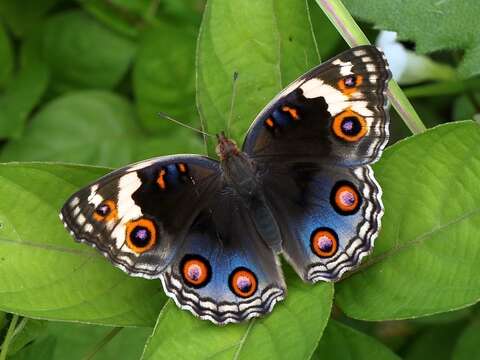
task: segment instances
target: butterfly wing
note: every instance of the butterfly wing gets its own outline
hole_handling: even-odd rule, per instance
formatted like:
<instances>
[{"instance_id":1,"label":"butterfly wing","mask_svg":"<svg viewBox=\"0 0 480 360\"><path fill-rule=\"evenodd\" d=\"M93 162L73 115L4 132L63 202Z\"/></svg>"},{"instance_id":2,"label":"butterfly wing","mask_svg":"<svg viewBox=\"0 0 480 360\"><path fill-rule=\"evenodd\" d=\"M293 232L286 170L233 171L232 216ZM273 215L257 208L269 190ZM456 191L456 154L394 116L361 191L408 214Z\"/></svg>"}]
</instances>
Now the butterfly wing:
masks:
<instances>
[{"instance_id":1,"label":"butterfly wing","mask_svg":"<svg viewBox=\"0 0 480 360\"><path fill-rule=\"evenodd\" d=\"M115 265L131 275L149 278L161 278L165 293L174 299L178 306L189 310L199 317L221 324L237 322L267 313L285 296L285 284L274 252L259 238L248 209L238 197L222 180L218 163L205 157L195 156L171 156L141 162L114 172L74 194L62 208L61 219L77 241L84 242L96 248Z\"/></svg>"},{"instance_id":2,"label":"butterfly wing","mask_svg":"<svg viewBox=\"0 0 480 360\"><path fill-rule=\"evenodd\" d=\"M372 248L380 227L380 222L383 212L380 189L368 164L379 158L388 140L388 115L385 110L386 100L385 92L391 75L382 52L373 46L362 46L349 50L322 64L297 80L280 93L258 116L250 128L243 148L257 163L268 203L281 231L283 254L303 279L312 282L321 280L334 281L339 280L344 272L355 267Z\"/></svg>"},{"instance_id":3,"label":"butterfly wing","mask_svg":"<svg viewBox=\"0 0 480 360\"><path fill-rule=\"evenodd\" d=\"M259 236L255 228L249 209L227 188L223 188L204 211L199 215L190 229L185 242L174 261L161 277L165 290L181 308L190 310L193 314L221 325L231 322L238 322L270 312L276 303L285 297L286 286L275 254Z\"/></svg>"},{"instance_id":4,"label":"butterfly wing","mask_svg":"<svg viewBox=\"0 0 480 360\"><path fill-rule=\"evenodd\" d=\"M373 162L379 158L388 140L388 115L385 110L386 99L385 92L391 75L382 52L373 46L361 46L349 50L322 64L295 81L274 98L257 117L250 128L242 149L252 157L266 161L270 159L282 159L281 161L317 160L321 158L324 163L339 164L346 166L356 166Z\"/></svg>"},{"instance_id":5,"label":"butterfly wing","mask_svg":"<svg viewBox=\"0 0 480 360\"><path fill-rule=\"evenodd\" d=\"M210 189L218 183L220 172L218 162L204 157L192 155L179 155L148 160L115 171L72 195L62 208L60 216L65 226L77 240L96 248L115 265L131 275L149 278L158 278L160 274L173 259L180 248L190 226L201 209L202 202L206 201Z\"/></svg>"},{"instance_id":6,"label":"butterfly wing","mask_svg":"<svg viewBox=\"0 0 480 360\"><path fill-rule=\"evenodd\" d=\"M381 189L375 180L370 166L348 167L328 166L310 163L311 164L292 164L270 168L270 176L264 178L265 194L278 222L282 236L284 255L302 279L309 282L315 282L320 280L331 281L339 280L345 272L355 267L372 249L379 230L383 209L381 198Z\"/></svg>"}]
</instances>

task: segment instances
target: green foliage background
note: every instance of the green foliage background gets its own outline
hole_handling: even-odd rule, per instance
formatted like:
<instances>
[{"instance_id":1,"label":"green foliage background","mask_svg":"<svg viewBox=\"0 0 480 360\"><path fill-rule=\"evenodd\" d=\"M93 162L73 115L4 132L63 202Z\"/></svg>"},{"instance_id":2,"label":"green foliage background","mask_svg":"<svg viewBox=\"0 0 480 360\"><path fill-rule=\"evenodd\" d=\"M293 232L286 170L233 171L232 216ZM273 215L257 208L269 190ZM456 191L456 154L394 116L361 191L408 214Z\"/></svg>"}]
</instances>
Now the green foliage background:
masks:
<instances>
[{"instance_id":1,"label":"green foliage background","mask_svg":"<svg viewBox=\"0 0 480 360\"><path fill-rule=\"evenodd\" d=\"M199 135L156 116L159 110L197 127L202 123L213 134L224 129L231 110L233 72L239 73L232 115L232 132L239 142L257 112L284 86L313 66L348 47L320 8L340 3L336 0L230 0L183 0L0 0L0 293L0 359L138 359L274 358L289 359L422 359L479 358L480 318L477 303L480 298L480 194L479 59L480 39L475 27L480 8L479 2L345 0L345 4L373 43L380 29L395 30L408 47L451 69L437 79L407 86L403 89L429 131L412 136L400 117L392 110L392 140L382 159L373 167L383 189L386 211L381 232L374 251L356 271L338 284L305 285L288 267L284 266L289 291L287 300L276 307L271 315L242 324L218 327L182 311L164 296L160 282L128 277L91 249L72 240L56 216L67 196L109 170L144 158L175 153L211 153L212 143L205 147Z\"/></svg>"}]
</instances>

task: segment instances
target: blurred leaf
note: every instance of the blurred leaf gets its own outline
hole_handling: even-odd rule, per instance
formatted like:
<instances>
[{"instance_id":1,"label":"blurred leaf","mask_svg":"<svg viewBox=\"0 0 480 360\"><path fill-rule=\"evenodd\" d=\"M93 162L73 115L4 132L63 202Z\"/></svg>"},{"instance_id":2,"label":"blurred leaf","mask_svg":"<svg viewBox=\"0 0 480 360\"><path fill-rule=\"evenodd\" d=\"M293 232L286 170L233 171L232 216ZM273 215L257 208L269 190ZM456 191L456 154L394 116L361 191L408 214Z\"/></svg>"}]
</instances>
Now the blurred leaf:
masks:
<instances>
[{"instance_id":1,"label":"blurred leaf","mask_svg":"<svg viewBox=\"0 0 480 360\"><path fill-rule=\"evenodd\" d=\"M45 28L43 53L52 73L52 86L55 91L60 92L82 88L95 88L110 89L117 85L126 72L134 54L135 48L132 42L95 21L83 11L65 11L49 18Z\"/></svg>"},{"instance_id":2,"label":"blurred leaf","mask_svg":"<svg viewBox=\"0 0 480 360\"><path fill-rule=\"evenodd\" d=\"M462 328L462 324L456 323L457 324L442 325L428 328L424 331L416 336L410 347L406 349L404 359L407 360L423 360L427 359L444 360L452 359L452 353L457 339Z\"/></svg>"},{"instance_id":3,"label":"blurred leaf","mask_svg":"<svg viewBox=\"0 0 480 360\"><path fill-rule=\"evenodd\" d=\"M441 313L429 316L417 318L409 321L410 323L419 324L429 325L446 324L459 321L464 320L468 318L472 315L473 311L473 307L468 307L459 310Z\"/></svg>"},{"instance_id":4,"label":"blurred leaf","mask_svg":"<svg viewBox=\"0 0 480 360\"><path fill-rule=\"evenodd\" d=\"M45 338L49 339L51 343L57 344L52 349L51 355L47 358L41 358L51 360L77 360L86 359L86 357L114 328L102 326L95 326L70 323L48 322L47 337L32 344L20 352L12 359L17 360L17 358L36 359L40 358L24 355L33 353L45 347ZM152 330L151 328L123 328L103 347L99 351L95 353L94 359L110 360L123 359L139 359L142 353L145 341Z\"/></svg>"},{"instance_id":5,"label":"blurred leaf","mask_svg":"<svg viewBox=\"0 0 480 360\"><path fill-rule=\"evenodd\" d=\"M112 0L108 1L88 0L77 0L83 7L87 11L106 25L126 36L132 37L136 37L141 27L144 26L144 17L149 11L154 1L148 0Z\"/></svg>"},{"instance_id":6,"label":"blurred leaf","mask_svg":"<svg viewBox=\"0 0 480 360\"><path fill-rule=\"evenodd\" d=\"M214 325L208 321L196 319L190 312L179 310L172 301L168 301L159 317L153 333L146 346L142 359L246 359L308 359L314 350L320 338L329 318L333 293L333 286L328 283L317 284L313 286L304 283L294 274L290 270L288 278L288 295L285 301L277 305L272 313L262 318L239 324L230 324L223 327Z\"/></svg>"},{"instance_id":7,"label":"blurred leaf","mask_svg":"<svg viewBox=\"0 0 480 360\"><path fill-rule=\"evenodd\" d=\"M149 157L173 153L179 150L189 152L202 151L201 142L185 129L170 138L163 137L147 138L141 131L136 122L136 115L132 106L129 102L115 94L103 91L90 90L75 92L59 97L44 107L33 119L24 136L7 144L0 155L0 161L63 161L96 165L112 166L116 167Z\"/></svg>"},{"instance_id":8,"label":"blurred leaf","mask_svg":"<svg viewBox=\"0 0 480 360\"><path fill-rule=\"evenodd\" d=\"M31 345L26 347L11 357L8 357L8 360L33 360L42 359L49 360L53 358L54 351L57 344L56 340L53 336L49 336L38 341Z\"/></svg>"},{"instance_id":9,"label":"blurred leaf","mask_svg":"<svg viewBox=\"0 0 480 360\"><path fill-rule=\"evenodd\" d=\"M22 44L21 55L20 68L18 72L9 83L4 93L0 94L0 137L9 137L16 138L20 137L23 132L26 120L29 114L40 101L47 88L49 80L49 74L48 69L41 56L41 31L31 33Z\"/></svg>"},{"instance_id":10,"label":"blurred leaf","mask_svg":"<svg viewBox=\"0 0 480 360\"><path fill-rule=\"evenodd\" d=\"M201 15L203 10L205 6L206 0L166 0L158 2L160 14L166 19L178 19L177 22L182 20L186 22L195 24L199 24L201 20Z\"/></svg>"},{"instance_id":11,"label":"blurred leaf","mask_svg":"<svg viewBox=\"0 0 480 360\"><path fill-rule=\"evenodd\" d=\"M1 332L4 326L6 321L5 322L6 318L6 313L1 311L0 312L0 332Z\"/></svg>"},{"instance_id":12,"label":"blurred leaf","mask_svg":"<svg viewBox=\"0 0 480 360\"><path fill-rule=\"evenodd\" d=\"M108 327L54 322L50 322L48 328L48 334L56 339L57 345L52 356L49 360L61 360L66 359L73 360L77 360L85 359L87 355L113 329ZM142 353L145 341L153 329L146 327L144 328L124 328L117 334L99 351L95 355L94 359L110 360L125 359L139 359Z\"/></svg>"},{"instance_id":13,"label":"blurred leaf","mask_svg":"<svg viewBox=\"0 0 480 360\"><path fill-rule=\"evenodd\" d=\"M0 89L4 89L3 88L10 77L13 69L13 53L9 37L2 23L0 21Z\"/></svg>"},{"instance_id":14,"label":"blurred leaf","mask_svg":"<svg viewBox=\"0 0 480 360\"><path fill-rule=\"evenodd\" d=\"M319 6L316 4L315 0L308 0L308 4L312 27L316 42L319 46L319 51L322 59L328 59L336 55L339 49L343 47L346 49L346 45L341 36Z\"/></svg>"},{"instance_id":15,"label":"blurred leaf","mask_svg":"<svg viewBox=\"0 0 480 360\"><path fill-rule=\"evenodd\" d=\"M169 121L159 120L157 113L161 111L190 124L194 120L198 123L198 117L195 106L195 55L196 33L189 27L176 27L166 24L160 24L155 27L144 32L141 36L138 52L133 74L133 87L135 95L137 109L143 125L151 131L160 130L164 131L175 129ZM172 42L176 46L171 46Z\"/></svg>"},{"instance_id":16,"label":"blurred leaf","mask_svg":"<svg viewBox=\"0 0 480 360\"><path fill-rule=\"evenodd\" d=\"M412 318L458 309L477 302L480 298L480 278L475 274L480 265L480 243L477 239L477 230L480 226L480 194L477 190L480 179L480 125L467 121L443 125L398 143L387 150L378 164L374 166L376 176L383 188L385 208L384 224L373 253L355 274L338 284L336 298L338 304L348 316L366 320L378 320Z\"/></svg>"},{"instance_id":17,"label":"blurred leaf","mask_svg":"<svg viewBox=\"0 0 480 360\"><path fill-rule=\"evenodd\" d=\"M414 41L416 45L416 50L422 53L437 51L442 49L465 50L465 54L459 68L460 74L466 77L480 74L480 63L478 59L480 55L480 34L477 27L478 15L480 11L480 2L476 0L450 1L426 0L421 1L413 0L395 1L373 0L368 1L360 0L345 0L345 4L352 13L360 18L374 23L377 28L394 31L398 33L400 39Z\"/></svg>"},{"instance_id":18,"label":"blurred leaf","mask_svg":"<svg viewBox=\"0 0 480 360\"><path fill-rule=\"evenodd\" d=\"M207 3L199 37L197 60L197 99L201 118L206 121L208 130L214 134L226 129L232 101L232 84L234 71L239 73L236 87L235 102L233 110L231 134L240 144L243 135L258 112L286 85L306 71L319 63L319 57L309 20L305 1L264 0L266 1L240 0L226 1L212 0Z\"/></svg>"},{"instance_id":19,"label":"blurred leaf","mask_svg":"<svg viewBox=\"0 0 480 360\"><path fill-rule=\"evenodd\" d=\"M22 318L15 330L14 336L9 346L8 351L9 356L13 355L22 349L27 345L35 340L45 333L47 325L46 321L30 319L26 318Z\"/></svg>"},{"instance_id":20,"label":"blurred leaf","mask_svg":"<svg viewBox=\"0 0 480 360\"><path fill-rule=\"evenodd\" d=\"M14 163L0 165L0 265L0 309L34 318L66 320L118 326L152 326L164 300L160 282L132 278L113 266L93 249L82 244L76 243L64 228L58 217L58 212L66 199L75 191L106 173L107 169L67 165Z\"/></svg>"},{"instance_id":21,"label":"blurred leaf","mask_svg":"<svg viewBox=\"0 0 480 360\"><path fill-rule=\"evenodd\" d=\"M480 340L480 321L477 320L468 326L460 335L454 349L452 359L457 360L465 360L476 359L480 358L480 350L479 346Z\"/></svg>"},{"instance_id":22,"label":"blurred leaf","mask_svg":"<svg viewBox=\"0 0 480 360\"><path fill-rule=\"evenodd\" d=\"M376 339L338 322L331 319L327 326L316 350L311 359L354 359L358 360L367 359L365 360L373 359L377 360L384 359L400 359L396 354Z\"/></svg>"},{"instance_id":23,"label":"blurred leaf","mask_svg":"<svg viewBox=\"0 0 480 360\"><path fill-rule=\"evenodd\" d=\"M472 118L476 114L480 113L480 107L478 110L475 106L471 100L475 100L476 103L480 104L480 95L477 93L472 93L471 96L465 95L457 97L454 103L453 110L453 114L452 116L454 120L460 120Z\"/></svg>"},{"instance_id":24,"label":"blurred leaf","mask_svg":"<svg viewBox=\"0 0 480 360\"><path fill-rule=\"evenodd\" d=\"M2 19L9 27L13 31L15 35L20 37L27 33L37 25L43 17L54 5L61 0L23 0L19 1L11 0L0 0L0 16Z\"/></svg>"}]
</instances>

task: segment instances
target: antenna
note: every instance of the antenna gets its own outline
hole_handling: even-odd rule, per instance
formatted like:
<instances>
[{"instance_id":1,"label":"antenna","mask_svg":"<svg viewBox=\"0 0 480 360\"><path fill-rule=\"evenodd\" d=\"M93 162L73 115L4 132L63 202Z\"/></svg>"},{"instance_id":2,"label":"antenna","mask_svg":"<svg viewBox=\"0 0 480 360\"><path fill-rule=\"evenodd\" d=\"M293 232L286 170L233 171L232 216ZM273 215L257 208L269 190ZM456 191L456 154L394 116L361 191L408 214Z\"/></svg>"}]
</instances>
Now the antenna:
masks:
<instances>
[{"instance_id":1,"label":"antenna","mask_svg":"<svg viewBox=\"0 0 480 360\"><path fill-rule=\"evenodd\" d=\"M165 113L161 112L158 112L157 115L175 123L181 126L189 129L208 137L213 137L213 135L201 130L184 123L180 121L175 119L169 115Z\"/></svg>"},{"instance_id":2,"label":"antenna","mask_svg":"<svg viewBox=\"0 0 480 360\"><path fill-rule=\"evenodd\" d=\"M232 94L231 102L230 107L230 112L229 117L227 121L227 132L229 138L231 134L230 133L231 124L233 112L234 104L236 92L236 87L238 76L238 72L236 71L234 71L233 75Z\"/></svg>"}]
</instances>

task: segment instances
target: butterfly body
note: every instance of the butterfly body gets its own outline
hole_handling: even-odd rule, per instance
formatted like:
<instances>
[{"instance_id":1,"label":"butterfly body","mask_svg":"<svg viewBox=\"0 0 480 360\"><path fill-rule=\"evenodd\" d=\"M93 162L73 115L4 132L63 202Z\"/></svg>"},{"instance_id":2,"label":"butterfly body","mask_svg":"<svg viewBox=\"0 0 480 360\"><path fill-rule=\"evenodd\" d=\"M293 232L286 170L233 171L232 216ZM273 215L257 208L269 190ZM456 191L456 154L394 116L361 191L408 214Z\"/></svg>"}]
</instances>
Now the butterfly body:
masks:
<instances>
[{"instance_id":1,"label":"butterfly body","mask_svg":"<svg viewBox=\"0 0 480 360\"><path fill-rule=\"evenodd\" d=\"M267 313L286 296L286 286L278 259L280 253L305 282L338 281L345 272L356 267L371 250L379 230L382 215L381 190L374 178L370 164L378 159L388 139L388 117L384 109L386 101L385 92L390 73L382 53L373 46L363 46L345 52L305 74L282 91L257 117L250 128L241 149L222 133L218 137L217 154L220 161L197 155L178 155L147 160L115 171L72 195L61 211L61 218L76 240L94 246L115 265L131 275L161 280L165 291L180 307L217 324L241 321Z\"/></svg>"}]
</instances>

